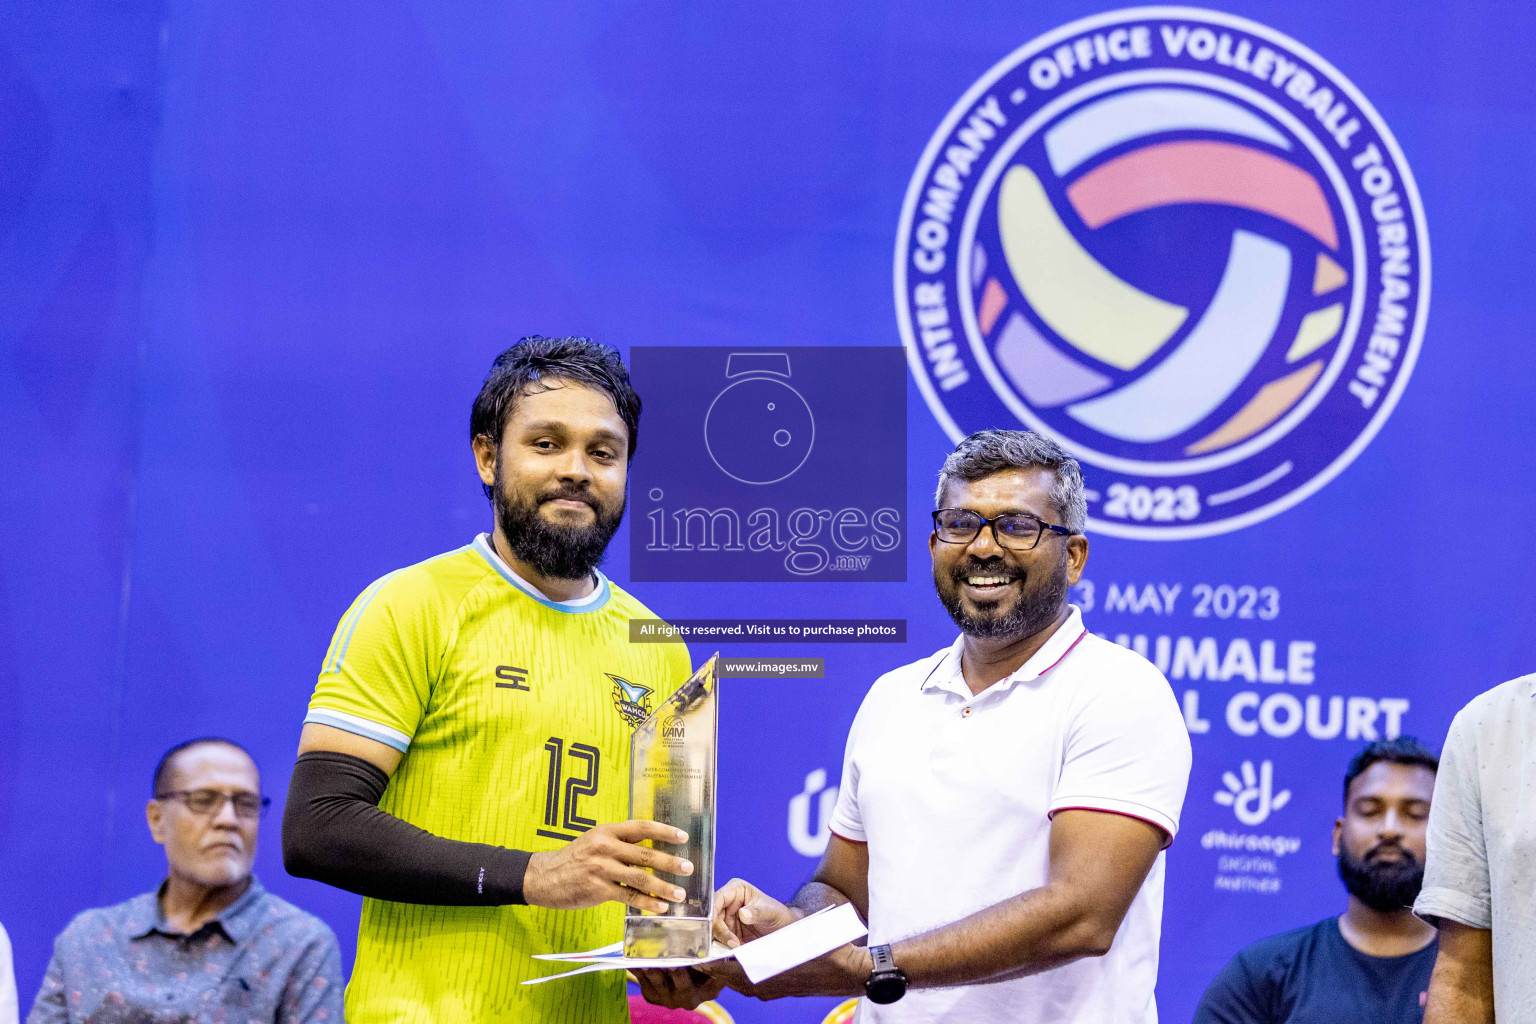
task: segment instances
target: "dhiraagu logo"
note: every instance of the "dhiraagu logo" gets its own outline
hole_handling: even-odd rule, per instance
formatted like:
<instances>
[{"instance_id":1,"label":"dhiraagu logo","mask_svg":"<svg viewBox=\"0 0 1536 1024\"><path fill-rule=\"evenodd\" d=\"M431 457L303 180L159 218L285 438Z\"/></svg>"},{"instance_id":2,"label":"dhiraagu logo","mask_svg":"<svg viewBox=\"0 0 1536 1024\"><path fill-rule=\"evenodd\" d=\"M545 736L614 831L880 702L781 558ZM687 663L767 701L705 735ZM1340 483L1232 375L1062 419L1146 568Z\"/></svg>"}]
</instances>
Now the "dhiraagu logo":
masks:
<instances>
[{"instance_id":1,"label":"dhiraagu logo","mask_svg":"<svg viewBox=\"0 0 1536 1024\"><path fill-rule=\"evenodd\" d=\"M1243 761L1239 773L1225 771L1222 776L1224 788L1214 794L1215 802L1231 808L1239 821L1248 827L1262 824L1275 812L1286 806L1292 797L1289 789L1275 789L1273 763L1266 758L1257 769L1250 760Z\"/></svg>"},{"instance_id":2,"label":"dhiraagu logo","mask_svg":"<svg viewBox=\"0 0 1536 1024\"><path fill-rule=\"evenodd\" d=\"M1083 462L1093 529L1121 537L1176 539L1222 533L1263 520L1304 499L1345 468L1379 430L1405 386L1421 345L1429 295L1429 252L1421 202L1398 145L1368 101L1336 69L1300 44L1247 19L1193 8L1149 7L1112 12L1072 23L1029 43L996 65L957 103L930 142L911 181L899 226L895 276L898 319L910 368L934 416L954 439L984 427L1025 426L1054 436Z\"/></svg>"}]
</instances>

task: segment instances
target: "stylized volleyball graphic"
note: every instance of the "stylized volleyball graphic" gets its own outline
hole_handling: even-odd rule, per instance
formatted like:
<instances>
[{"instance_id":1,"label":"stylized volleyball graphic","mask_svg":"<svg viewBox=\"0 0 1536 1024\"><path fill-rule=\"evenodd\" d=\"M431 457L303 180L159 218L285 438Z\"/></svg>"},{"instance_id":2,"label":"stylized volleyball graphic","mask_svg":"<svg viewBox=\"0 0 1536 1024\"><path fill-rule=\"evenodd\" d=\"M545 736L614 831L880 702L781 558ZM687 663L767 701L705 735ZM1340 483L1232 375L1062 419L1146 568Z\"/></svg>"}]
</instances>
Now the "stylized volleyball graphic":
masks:
<instances>
[{"instance_id":1,"label":"stylized volleyball graphic","mask_svg":"<svg viewBox=\"0 0 1536 1024\"><path fill-rule=\"evenodd\" d=\"M1297 161L1296 145L1268 122L1232 101L1197 89L1148 85L1095 98L1056 122L1007 166L987 205L972 256L976 322L1005 378L1047 423L1066 417L1087 431L1058 425L1118 455L1171 459L1229 448L1278 421L1318 380L1342 325L1350 252L1314 170ZM1192 205L1208 223L1214 207L1229 215L1218 234L1179 224L1182 209ZM1114 255L1101 260L1094 252L1097 234L1123 223ZM1179 261L1189 300L1168 295L1166 260ZM1185 251L1164 251L1156 235L1176 237ZM1221 254L1219 266L1205 253L1186 251L1197 244ZM1241 400L1229 414L1213 418L1241 390ZM1136 264L1138 249L1162 265ZM1150 282L1143 288L1127 279L1130 273Z\"/></svg>"},{"instance_id":2,"label":"stylized volleyball graphic","mask_svg":"<svg viewBox=\"0 0 1536 1024\"><path fill-rule=\"evenodd\" d=\"M1164 539L1223 532L1267 517L1312 493L1347 464L1378 430L1405 383L1421 340L1428 295L1428 254L1418 196L1394 141L1367 102L1330 66L1292 40L1240 18L1186 8L1138 8L1085 19L1032 42L996 66L958 103L929 145L907 196L897 255L898 314L914 373L940 423L955 437L983 427L1024 425L1056 436L1085 463L1094 525L1105 532Z\"/></svg>"}]
</instances>

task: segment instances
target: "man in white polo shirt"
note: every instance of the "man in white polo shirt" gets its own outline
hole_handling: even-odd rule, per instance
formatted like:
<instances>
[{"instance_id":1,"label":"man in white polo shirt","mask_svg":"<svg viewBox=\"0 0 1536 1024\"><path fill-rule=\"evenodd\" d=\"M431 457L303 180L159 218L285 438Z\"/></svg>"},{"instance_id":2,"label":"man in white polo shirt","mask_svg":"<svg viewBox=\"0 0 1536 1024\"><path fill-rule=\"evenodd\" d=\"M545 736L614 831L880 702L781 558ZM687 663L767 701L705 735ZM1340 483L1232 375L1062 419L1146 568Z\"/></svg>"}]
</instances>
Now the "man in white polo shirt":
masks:
<instances>
[{"instance_id":1,"label":"man in white polo shirt","mask_svg":"<svg viewBox=\"0 0 1536 1024\"><path fill-rule=\"evenodd\" d=\"M935 590L962 633L951 647L880 677L868 693L851 729L829 845L817 872L786 907L739 879L726 885L717 900L717 935L728 943L754 938L828 905L852 901L870 925L869 948L849 946L753 987L731 960L709 966L710 982L681 971L646 973L641 983L648 999L688 1006L727 985L765 999L789 995L865 995L858 1021L1071 1022L1078 1024L1153 1024L1166 849L1176 833L1192 756L1181 713L1165 677L1143 657L1089 633L1066 596L1087 563L1086 512L1079 466L1058 444L1028 431L984 431L962 440L941 471L930 545Z\"/></svg>"}]
</instances>

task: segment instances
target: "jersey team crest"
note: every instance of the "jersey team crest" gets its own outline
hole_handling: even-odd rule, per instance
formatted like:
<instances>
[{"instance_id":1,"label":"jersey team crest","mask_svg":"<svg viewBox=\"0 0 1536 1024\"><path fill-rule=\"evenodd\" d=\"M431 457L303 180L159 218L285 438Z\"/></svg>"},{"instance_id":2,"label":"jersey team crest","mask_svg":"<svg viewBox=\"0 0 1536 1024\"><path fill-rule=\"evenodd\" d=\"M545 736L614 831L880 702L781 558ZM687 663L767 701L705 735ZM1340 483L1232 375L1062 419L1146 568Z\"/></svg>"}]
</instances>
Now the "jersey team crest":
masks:
<instances>
[{"instance_id":1,"label":"jersey team crest","mask_svg":"<svg viewBox=\"0 0 1536 1024\"><path fill-rule=\"evenodd\" d=\"M636 727L650 715L652 708L650 697L653 692L652 688L639 685L612 673L605 673L613 684L611 695L615 708L632 727Z\"/></svg>"},{"instance_id":2,"label":"jersey team crest","mask_svg":"<svg viewBox=\"0 0 1536 1024\"><path fill-rule=\"evenodd\" d=\"M1110 12L1065 25L1023 46L987 72L951 110L921 156L902 207L895 263L896 313L912 372L933 414L954 440L987 427L1024 426L1052 435L1083 462L1092 528L1117 536L1172 540L1227 532L1266 519L1306 498L1347 466L1380 429L1406 385L1421 345L1429 299L1429 249L1420 196L1396 142L1369 102L1337 70L1308 49L1267 27L1226 14L1192 8L1146 7Z\"/></svg>"}]
</instances>

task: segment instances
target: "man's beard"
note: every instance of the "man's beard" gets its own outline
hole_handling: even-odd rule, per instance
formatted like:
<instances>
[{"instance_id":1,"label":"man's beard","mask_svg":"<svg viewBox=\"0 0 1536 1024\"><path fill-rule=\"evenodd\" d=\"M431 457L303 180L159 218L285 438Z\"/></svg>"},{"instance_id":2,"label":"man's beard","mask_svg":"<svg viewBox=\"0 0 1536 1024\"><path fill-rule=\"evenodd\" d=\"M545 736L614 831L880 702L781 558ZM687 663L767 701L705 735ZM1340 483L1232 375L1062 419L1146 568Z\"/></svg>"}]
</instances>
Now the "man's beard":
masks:
<instances>
[{"instance_id":1,"label":"man's beard","mask_svg":"<svg viewBox=\"0 0 1536 1024\"><path fill-rule=\"evenodd\" d=\"M1028 582L1000 559L969 560L950 571L947 586L937 565L933 568L934 585L942 604L962 633L977 638L988 639L1030 636L1046 628L1056 619L1065 603L1069 587L1067 554L1063 551L1062 557L1041 586L1033 590L1023 589L1012 605L999 615L981 616L966 614L959 591L965 578L972 575L1001 575Z\"/></svg>"},{"instance_id":2,"label":"man's beard","mask_svg":"<svg viewBox=\"0 0 1536 1024\"><path fill-rule=\"evenodd\" d=\"M1357 860L1342 849L1338 858L1339 874L1348 892L1373 910L1385 913L1411 908L1419 893L1423 882L1424 866L1405 849L1399 847L1401 860L1374 862L1369 859Z\"/></svg>"},{"instance_id":3,"label":"man's beard","mask_svg":"<svg viewBox=\"0 0 1536 1024\"><path fill-rule=\"evenodd\" d=\"M514 555L541 576L559 579L576 580L588 578L602 561L608 544L623 518L627 502L621 501L615 510L605 511L590 492L577 489L563 489L541 495L532 503L518 496L508 497L499 473L492 492L497 522ZM586 526L565 526L551 523L540 515L539 506L548 501L561 498L583 501L593 509L596 521Z\"/></svg>"}]
</instances>

